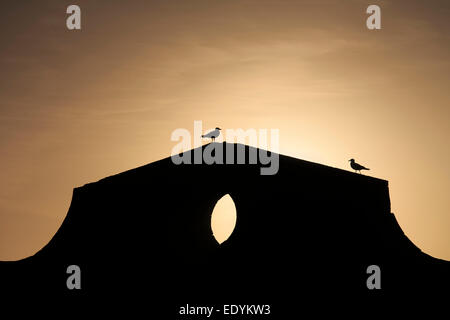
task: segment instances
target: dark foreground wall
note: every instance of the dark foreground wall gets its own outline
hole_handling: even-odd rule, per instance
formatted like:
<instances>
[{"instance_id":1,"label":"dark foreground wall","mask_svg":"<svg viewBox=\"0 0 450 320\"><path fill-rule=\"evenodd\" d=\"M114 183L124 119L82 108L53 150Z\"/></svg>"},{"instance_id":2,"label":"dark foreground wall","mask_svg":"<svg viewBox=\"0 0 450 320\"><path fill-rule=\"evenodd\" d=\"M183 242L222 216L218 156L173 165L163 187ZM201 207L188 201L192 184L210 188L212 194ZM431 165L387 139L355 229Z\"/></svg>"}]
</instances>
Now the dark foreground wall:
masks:
<instances>
[{"instance_id":1,"label":"dark foreground wall","mask_svg":"<svg viewBox=\"0 0 450 320\"><path fill-rule=\"evenodd\" d=\"M75 189L67 217L53 239L37 254L21 261L0 263L1 292L32 292L71 297L76 295L91 299L111 297L121 301L133 300L139 306L139 300L170 313L185 303L242 303L271 304L274 311L289 313L301 307L307 308L319 302L390 297L448 292L450 268L449 263L428 256L415 247L403 233L390 209L388 182L378 179L280 155L279 173L271 176L260 175L260 165L176 165L168 158ZM210 225L211 213L217 201L228 192L237 207L237 225L230 238L220 246L213 237ZM68 290L66 286L66 267L77 264L81 268L82 290ZM368 265L378 265L381 270L381 290L369 290L366 285Z\"/></svg>"}]
</instances>

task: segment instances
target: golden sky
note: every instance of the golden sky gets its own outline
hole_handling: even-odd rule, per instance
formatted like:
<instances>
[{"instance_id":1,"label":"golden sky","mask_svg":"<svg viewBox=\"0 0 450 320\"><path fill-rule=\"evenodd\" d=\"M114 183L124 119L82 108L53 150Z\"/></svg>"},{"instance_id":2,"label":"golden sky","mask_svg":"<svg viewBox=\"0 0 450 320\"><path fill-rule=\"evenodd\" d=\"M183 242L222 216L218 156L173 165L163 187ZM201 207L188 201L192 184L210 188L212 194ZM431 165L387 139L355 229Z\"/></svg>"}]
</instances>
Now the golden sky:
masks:
<instances>
[{"instance_id":1,"label":"golden sky","mask_svg":"<svg viewBox=\"0 0 450 320\"><path fill-rule=\"evenodd\" d=\"M280 130L280 153L349 170L348 159L353 158L372 169L369 174L389 181L392 209L406 235L425 252L433 256L450 260L450 153L449 149L450 127L450 61L450 2L413 0L375 1L347 0L307 1L259 0L63 1L8 1L0 2L0 260L16 260L33 254L50 240L67 213L73 188L168 156L176 143L170 140L171 132L178 127L193 130L193 120L202 120L205 128L276 128ZM66 27L66 6L75 3L82 9L82 31L69 31ZM369 4L380 4L383 29L372 31L366 28L366 9Z\"/></svg>"}]
</instances>

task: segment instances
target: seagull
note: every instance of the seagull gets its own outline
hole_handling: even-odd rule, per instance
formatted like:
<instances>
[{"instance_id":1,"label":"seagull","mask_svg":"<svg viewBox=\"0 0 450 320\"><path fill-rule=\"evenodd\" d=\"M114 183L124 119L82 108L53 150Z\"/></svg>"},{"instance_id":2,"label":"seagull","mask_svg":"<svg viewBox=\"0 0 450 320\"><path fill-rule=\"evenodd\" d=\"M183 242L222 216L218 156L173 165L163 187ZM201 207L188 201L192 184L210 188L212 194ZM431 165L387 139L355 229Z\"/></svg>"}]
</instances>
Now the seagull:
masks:
<instances>
[{"instance_id":1,"label":"seagull","mask_svg":"<svg viewBox=\"0 0 450 320\"><path fill-rule=\"evenodd\" d=\"M214 143L215 139L216 138L220 135L220 131L221 129L217 127L216 126L215 130L212 131L206 134L201 136L203 138L211 138Z\"/></svg>"},{"instance_id":2,"label":"seagull","mask_svg":"<svg viewBox=\"0 0 450 320\"><path fill-rule=\"evenodd\" d=\"M354 159L349 159L351 168L355 170L355 172L356 172L360 171L359 172L361 175L361 170L370 170L370 169L363 166L357 163L356 163Z\"/></svg>"}]
</instances>

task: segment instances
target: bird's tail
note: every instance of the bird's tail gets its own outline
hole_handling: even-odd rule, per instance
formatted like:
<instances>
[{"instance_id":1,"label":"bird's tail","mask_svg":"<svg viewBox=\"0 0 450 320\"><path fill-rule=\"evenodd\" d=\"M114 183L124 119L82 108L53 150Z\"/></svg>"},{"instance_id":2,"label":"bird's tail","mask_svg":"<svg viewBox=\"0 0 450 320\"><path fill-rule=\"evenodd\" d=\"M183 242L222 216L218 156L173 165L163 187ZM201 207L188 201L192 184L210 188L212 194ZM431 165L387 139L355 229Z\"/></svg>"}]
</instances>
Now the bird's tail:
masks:
<instances>
[{"instance_id":1,"label":"bird's tail","mask_svg":"<svg viewBox=\"0 0 450 320\"><path fill-rule=\"evenodd\" d=\"M363 168L363 170L371 170L368 168Z\"/></svg>"}]
</instances>

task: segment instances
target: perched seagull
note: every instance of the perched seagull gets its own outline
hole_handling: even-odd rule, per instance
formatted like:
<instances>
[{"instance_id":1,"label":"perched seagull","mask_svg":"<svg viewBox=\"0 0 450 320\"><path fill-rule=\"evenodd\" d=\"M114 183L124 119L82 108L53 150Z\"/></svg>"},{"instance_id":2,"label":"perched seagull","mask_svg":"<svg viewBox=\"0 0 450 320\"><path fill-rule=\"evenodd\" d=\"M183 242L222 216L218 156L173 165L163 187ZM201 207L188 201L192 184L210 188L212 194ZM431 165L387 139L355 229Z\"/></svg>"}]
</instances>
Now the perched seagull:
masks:
<instances>
[{"instance_id":1,"label":"perched seagull","mask_svg":"<svg viewBox=\"0 0 450 320\"><path fill-rule=\"evenodd\" d=\"M356 172L360 171L359 172L361 175L361 170L370 170L370 169L363 166L357 163L356 163L354 159L349 159L351 168L355 170L355 172Z\"/></svg>"},{"instance_id":2,"label":"perched seagull","mask_svg":"<svg viewBox=\"0 0 450 320\"><path fill-rule=\"evenodd\" d=\"M220 131L221 129L217 127L216 126L215 130L212 131L206 134L201 136L203 138L211 138L214 143L215 139L216 138L220 135Z\"/></svg>"}]
</instances>

